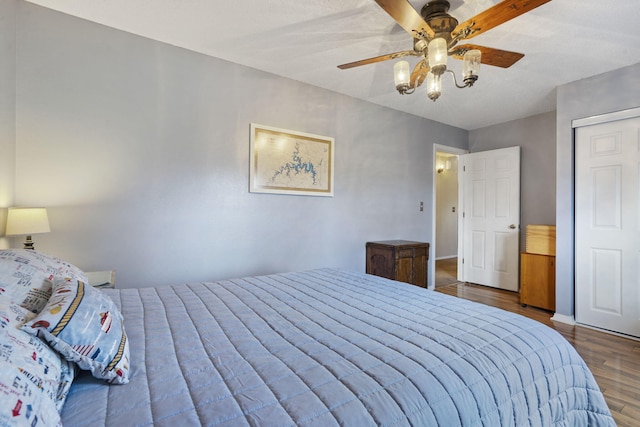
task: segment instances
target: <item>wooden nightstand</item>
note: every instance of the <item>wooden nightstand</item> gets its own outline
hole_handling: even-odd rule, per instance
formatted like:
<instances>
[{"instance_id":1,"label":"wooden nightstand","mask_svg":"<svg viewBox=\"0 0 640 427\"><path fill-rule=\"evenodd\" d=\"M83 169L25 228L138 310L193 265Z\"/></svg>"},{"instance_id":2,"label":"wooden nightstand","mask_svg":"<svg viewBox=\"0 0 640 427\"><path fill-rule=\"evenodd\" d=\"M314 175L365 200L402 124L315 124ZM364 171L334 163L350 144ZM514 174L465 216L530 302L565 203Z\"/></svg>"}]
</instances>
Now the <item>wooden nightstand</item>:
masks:
<instances>
[{"instance_id":1,"label":"wooden nightstand","mask_svg":"<svg viewBox=\"0 0 640 427\"><path fill-rule=\"evenodd\" d=\"M85 272L90 285L97 288L115 288L115 270L104 270L106 271Z\"/></svg>"},{"instance_id":2,"label":"wooden nightstand","mask_svg":"<svg viewBox=\"0 0 640 427\"><path fill-rule=\"evenodd\" d=\"M550 255L534 254L522 252L521 257L520 301L523 306L529 305L551 311L555 311L555 256Z\"/></svg>"},{"instance_id":3,"label":"wooden nightstand","mask_svg":"<svg viewBox=\"0 0 640 427\"><path fill-rule=\"evenodd\" d=\"M427 287L427 265L429 254L429 243L400 240L389 240L391 241L366 242L366 273L416 285L422 287Z\"/></svg>"}]
</instances>

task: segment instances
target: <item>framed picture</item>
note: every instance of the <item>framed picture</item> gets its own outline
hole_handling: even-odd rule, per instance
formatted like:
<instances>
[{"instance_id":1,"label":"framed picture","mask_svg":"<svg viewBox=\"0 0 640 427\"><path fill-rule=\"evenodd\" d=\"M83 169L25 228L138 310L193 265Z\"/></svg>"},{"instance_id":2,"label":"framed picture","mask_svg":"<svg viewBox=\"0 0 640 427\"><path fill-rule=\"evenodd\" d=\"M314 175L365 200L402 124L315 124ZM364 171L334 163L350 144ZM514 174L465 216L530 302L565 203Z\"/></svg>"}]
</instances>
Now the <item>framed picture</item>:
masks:
<instances>
[{"instance_id":1,"label":"framed picture","mask_svg":"<svg viewBox=\"0 0 640 427\"><path fill-rule=\"evenodd\" d=\"M250 192L303 195L322 196L333 196L334 150L334 138L260 125L251 123L250 169Z\"/></svg>"}]
</instances>

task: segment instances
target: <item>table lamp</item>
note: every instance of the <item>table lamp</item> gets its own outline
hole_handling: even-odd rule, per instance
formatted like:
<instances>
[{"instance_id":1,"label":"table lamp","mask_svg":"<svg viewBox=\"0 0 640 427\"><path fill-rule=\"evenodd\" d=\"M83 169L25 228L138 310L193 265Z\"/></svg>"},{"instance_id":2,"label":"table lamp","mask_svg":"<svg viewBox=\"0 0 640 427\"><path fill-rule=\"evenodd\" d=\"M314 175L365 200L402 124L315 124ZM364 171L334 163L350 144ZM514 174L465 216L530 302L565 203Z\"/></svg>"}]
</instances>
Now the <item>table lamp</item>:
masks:
<instances>
[{"instance_id":1,"label":"table lamp","mask_svg":"<svg viewBox=\"0 0 640 427\"><path fill-rule=\"evenodd\" d=\"M8 208L6 231L6 236L26 235L26 239L24 243L24 249L34 249L34 243L31 235L50 232L50 228L46 208Z\"/></svg>"}]
</instances>

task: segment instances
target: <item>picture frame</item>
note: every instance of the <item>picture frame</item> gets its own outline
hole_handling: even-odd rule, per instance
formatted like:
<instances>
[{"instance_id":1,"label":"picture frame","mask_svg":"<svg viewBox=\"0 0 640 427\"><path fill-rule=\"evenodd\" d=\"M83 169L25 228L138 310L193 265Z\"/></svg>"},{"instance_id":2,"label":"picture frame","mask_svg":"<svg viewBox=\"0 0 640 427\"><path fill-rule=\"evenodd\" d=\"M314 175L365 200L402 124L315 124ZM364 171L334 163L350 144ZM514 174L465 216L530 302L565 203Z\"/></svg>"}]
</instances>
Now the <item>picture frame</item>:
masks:
<instances>
[{"instance_id":1,"label":"picture frame","mask_svg":"<svg viewBox=\"0 0 640 427\"><path fill-rule=\"evenodd\" d=\"M251 123L250 152L250 192L332 197L334 193L334 138L291 130Z\"/></svg>"}]
</instances>

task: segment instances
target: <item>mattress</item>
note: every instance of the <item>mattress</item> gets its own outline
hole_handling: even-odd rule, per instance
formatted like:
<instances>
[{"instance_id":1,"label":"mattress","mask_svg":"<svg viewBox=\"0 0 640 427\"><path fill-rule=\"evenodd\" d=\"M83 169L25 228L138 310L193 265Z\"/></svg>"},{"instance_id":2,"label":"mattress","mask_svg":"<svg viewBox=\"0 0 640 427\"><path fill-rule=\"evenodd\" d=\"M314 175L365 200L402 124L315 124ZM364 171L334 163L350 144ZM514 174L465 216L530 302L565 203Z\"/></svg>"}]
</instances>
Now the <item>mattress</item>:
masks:
<instances>
[{"instance_id":1,"label":"mattress","mask_svg":"<svg viewBox=\"0 0 640 427\"><path fill-rule=\"evenodd\" d=\"M561 426L615 425L601 393L587 366L571 345L551 328L516 314L409 285L369 275L330 269L323 269L212 282L139 289L105 290L123 313L131 353L130 384L113 386L82 373L73 383L61 415L64 426L196 426L329 426L333 425L428 426Z\"/></svg>"}]
</instances>

